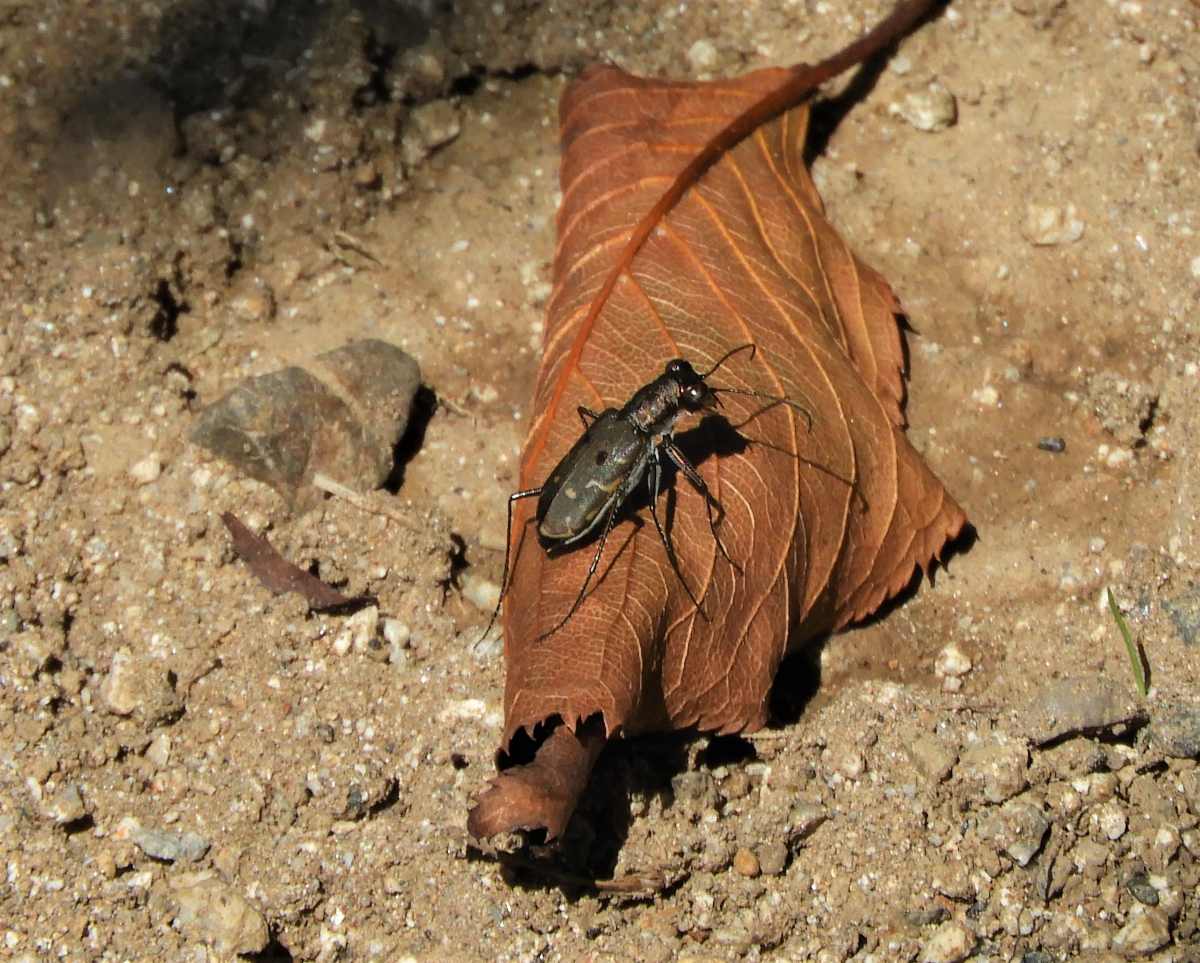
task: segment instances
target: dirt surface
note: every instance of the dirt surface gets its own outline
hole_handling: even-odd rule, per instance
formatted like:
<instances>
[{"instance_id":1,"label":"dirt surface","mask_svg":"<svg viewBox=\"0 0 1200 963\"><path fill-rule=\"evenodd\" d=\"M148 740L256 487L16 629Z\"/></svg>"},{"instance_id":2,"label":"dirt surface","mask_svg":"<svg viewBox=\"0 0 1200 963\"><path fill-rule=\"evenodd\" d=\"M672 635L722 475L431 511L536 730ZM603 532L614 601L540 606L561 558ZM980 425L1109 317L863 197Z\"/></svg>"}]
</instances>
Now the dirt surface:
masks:
<instances>
[{"instance_id":1,"label":"dirt surface","mask_svg":"<svg viewBox=\"0 0 1200 963\"><path fill-rule=\"evenodd\" d=\"M500 643L479 637L502 560L503 526L538 353L557 198L556 102L571 73L600 58L646 73L701 77L820 58L884 15L885 2L629 3L150 2L0 3L0 859L0 952L17 959L198 960L252 950L268 960L873 959L1200 959L1200 526L1200 193L1200 7L1193 1L957 0L885 65L817 113L815 173L836 225L895 286L912 319L911 437L971 516L979 536L900 606L788 666L777 692L778 725L750 738L648 738L609 751L558 862L576 877L645 874L666 884L648 893L611 897L569 880L500 866L467 844L466 808L492 772L503 685ZM335 498L297 519L277 496L186 441L197 412L238 382L362 337L387 338L419 359L426 385L393 491L374 495L408 526ZM296 596L272 597L234 557L218 515L229 510L346 593L377 595L381 618L311 615ZM1138 697L1121 637L1101 593L1110 586L1150 667L1150 697Z\"/></svg>"}]
</instances>

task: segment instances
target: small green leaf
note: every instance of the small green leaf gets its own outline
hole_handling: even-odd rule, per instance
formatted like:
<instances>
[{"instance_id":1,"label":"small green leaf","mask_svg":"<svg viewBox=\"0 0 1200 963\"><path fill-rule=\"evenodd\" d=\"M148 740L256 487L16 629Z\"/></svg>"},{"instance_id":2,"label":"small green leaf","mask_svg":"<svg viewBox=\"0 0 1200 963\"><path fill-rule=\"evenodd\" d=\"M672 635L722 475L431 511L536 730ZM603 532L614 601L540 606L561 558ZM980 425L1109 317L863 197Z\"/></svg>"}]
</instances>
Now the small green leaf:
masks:
<instances>
[{"instance_id":1,"label":"small green leaf","mask_svg":"<svg viewBox=\"0 0 1200 963\"><path fill-rule=\"evenodd\" d=\"M1130 660L1137 689L1140 695L1145 698L1148 693L1145 668L1141 654L1132 637L1126 621L1117 603L1111 588L1106 588L1108 606L1121 633Z\"/></svg>"}]
</instances>

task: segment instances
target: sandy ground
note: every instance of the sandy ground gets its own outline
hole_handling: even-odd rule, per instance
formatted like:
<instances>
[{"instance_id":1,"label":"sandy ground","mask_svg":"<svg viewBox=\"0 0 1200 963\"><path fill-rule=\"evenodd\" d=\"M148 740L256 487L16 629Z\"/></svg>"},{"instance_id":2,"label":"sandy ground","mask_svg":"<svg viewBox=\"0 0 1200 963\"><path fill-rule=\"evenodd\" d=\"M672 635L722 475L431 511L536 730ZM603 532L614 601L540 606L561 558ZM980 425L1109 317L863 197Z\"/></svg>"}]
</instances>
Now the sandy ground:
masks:
<instances>
[{"instance_id":1,"label":"sandy ground","mask_svg":"<svg viewBox=\"0 0 1200 963\"><path fill-rule=\"evenodd\" d=\"M557 199L556 101L572 72L599 58L647 73L702 77L822 57L883 16L884 2L389 3L385 0L35 3L0 4L0 858L0 952L17 959L200 960L253 950L266 960L603 959L1200 959L1200 703L1200 468L1200 200L1200 7L1193 1L957 0L874 76L818 115L815 172L836 224L896 288L912 319L911 437L971 516L979 536L900 606L788 666L778 688L778 725L751 738L645 738L610 751L564 845L560 866L581 877L658 873L666 888L624 898L498 864L467 845L465 811L492 771L503 682L500 648L477 604L499 576L504 519L538 354ZM396 491L379 495L409 526L334 499L297 519L277 496L186 441L195 413L243 379L365 336L389 339L419 359L426 385ZM378 596L382 621L364 629L265 591L235 558L218 516L229 509L344 591ZM1111 586L1151 670L1149 698L1137 696L1121 635L1101 596ZM920 130L947 107L957 105L953 127Z\"/></svg>"}]
</instances>

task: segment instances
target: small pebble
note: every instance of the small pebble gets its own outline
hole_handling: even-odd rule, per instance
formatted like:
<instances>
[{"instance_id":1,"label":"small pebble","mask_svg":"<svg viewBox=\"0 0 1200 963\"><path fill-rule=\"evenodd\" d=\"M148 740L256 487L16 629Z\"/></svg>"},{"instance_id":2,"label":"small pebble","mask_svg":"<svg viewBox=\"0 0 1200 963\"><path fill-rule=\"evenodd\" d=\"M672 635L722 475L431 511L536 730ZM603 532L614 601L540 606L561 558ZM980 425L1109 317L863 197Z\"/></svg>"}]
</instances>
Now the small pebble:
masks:
<instances>
[{"instance_id":1,"label":"small pebble","mask_svg":"<svg viewBox=\"0 0 1200 963\"><path fill-rule=\"evenodd\" d=\"M959 677L964 676L970 672L973 666L972 660L954 643L950 643L941 650L936 657L934 665L935 674L939 677Z\"/></svg>"},{"instance_id":2,"label":"small pebble","mask_svg":"<svg viewBox=\"0 0 1200 963\"><path fill-rule=\"evenodd\" d=\"M1148 860L1154 868L1164 871L1177 854L1182 842L1181 833L1173 826L1167 825L1159 828L1155 834L1153 845Z\"/></svg>"},{"instance_id":3,"label":"small pebble","mask_svg":"<svg viewBox=\"0 0 1200 963\"><path fill-rule=\"evenodd\" d=\"M1156 906L1159 901L1158 891L1150 882L1146 874L1140 873L1130 878L1126 885L1128 890L1140 903L1150 906Z\"/></svg>"},{"instance_id":4,"label":"small pebble","mask_svg":"<svg viewBox=\"0 0 1200 963\"><path fill-rule=\"evenodd\" d=\"M242 320L248 322L263 322L273 319L276 313L276 303L273 291L268 285L260 282L249 289L237 295L231 300L230 305L235 314Z\"/></svg>"},{"instance_id":5,"label":"small pebble","mask_svg":"<svg viewBox=\"0 0 1200 963\"><path fill-rule=\"evenodd\" d=\"M69 784L60 789L57 793L46 802L43 808L44 814L56 824L61 826L77 822L87 816L88 812L77 785Z\"/></svg>"},{"instance_id":6,"label":"small pebble","mask_svg":"<svg viewBox=\"0 0 1200 963\"><path fill-rule=\"evenodd\" d=\"M112 657L110 669L100 686L100 695L102 703L112 713L123 716L131 715L139 703L132 654L126 649L119 649Z\"/></svg>"},{"instance_id":7,"label":"small pebble","mask_svg":"<svg viewBox=\"0 0 1200 963\"><path fill-rule=\"evenodd\" d=\"M972 931L962 924L952 920L941 925L922 947L919 959L924 963L958 963L968 957L976 946L976 936Z\"/></svg>"},{"instance_id":8,"label":"small pebble","mask_svg":"<svg viewBox=\"0 0 1200 963\"><path fill-rule=\"evenodd\" d=\"M761 873L761 867L759 859L753 851L747 848L739 848L733 858L733 869L740 875L747 878L755 878Z\"/></svg>"},{"instance_id":9,"label":"small pebble","mask_svg":"<svg viewBox=\"0 0 1200 963\"><path fill-rule=\"evenodd\" d=\"M394 449L406 429L420 381L419 365L397 346L375 339L362 339L312 358L307 363L320 377L295 366L239 381L229 393L200 412L193 425L189 439L244 473L275 488L299 510L320 503L325 496L310 483L318 472L362 492L383 484L394 467Z\"/></svg>"},{"instance_id":10,"label":"small pebble","mask_svg":"<svg viewBox=\"0 0 1200 963\"><path fill-rule=\"evenodd\" d=\"M1062 437L1056 436L1047 436L1039 439L1037 445L1040 450L1056 454L1065 452L1066 448L1066 442Z\"/></svg>"},{"instance_id":11,"label":"small pebble","mask_svg":"<svg viewBox=\"0 0 1200 963\"><path fill-rule=\"evenodd\" d=\"M315 143L319 143L323 140L328 124L324 118L316 118L309 123L304 127L303 132L306 138Z\"/></svg>"},{"instance_id":12,"label":"small pebble","mask_svg":"<svg viewBox=\"0 0 1200 963\"><path fill-rule=\"evenodd\" d=\"M1000 401L1000 396L998 390L992 385L984 385L983 387L972 391L972 400L977 404L987 407L997 407Z\"/></svg>"},{"instance_id":13,"label":"small pebble","mask_svg":"<svg viewBox=\"0 0 1200 963\"><path fill-rule=\"evenodd\" d=\"M671 779L671 791L675 802L684 806L687 811L697 812L714 807L718 799L716 784L710 772L703 770L690 770L679 773Z\"/></svg>"},{"instance_id":14,"label":"small pebble","mask_svg":"<svg viewBox=\"0 0 1200 963\"><path fill-rule=\"evenodd\" d=\"M473 657L477 662L484 663L492 662L502 657L504 644L503 633L498 625L494 625L483 637L475 640L471 645L471 652Z\"/></svg>"},{"instance_id":15,"label":"small pebble","mask_svg":"<svg viewBox=\"0 0 1200 963\"><path fill-rule=\"evenodd\" d=\"M990 838L1021 867L1027 866L1040 849L1051 825L1037 805L1025 799L1014 799L1004 804L988 826Z\"/></svg>"},{"instance_id":16,"label":"small pebble","mask_svg":"<svg viewBox=\"0 0 1200 963\"><path fill-rule=\"evenodd\" d=\"M854 781L861 778L866 769L866 763L862 753L855 749L848 749L838 754L835 759L833 767L835 772L839 774L848 781Z\"/></svg>"},{"instance_id":17,"label":"small pebble","mask_svg":"<svg viewBox=\"0 0 1200 963\"><path fill-rule=\"evenodd\" d=\"M438 715L438 719L443 722L451 722L459 720L474 721L482 719L487 711L487 705L483 700L471 698L462 700L455 700L448 703Z\"/></svg>"},{"instance_id":18,"label":"small pebble","mask_svg":"<svg viewBox=\"0 0 1200 963\"><path fill-rule=\"evenodd\" d=\"M112 838L119 841L129 840L149 856L170 862L181 861L198 861L206 854L210 846L208 840L192 832L175 832L144 827L135 817L126 817L120 821Z\"/></svg>"},{"instance_id":19,"label":"small pebble","mask_svg":"<svg viewBox=\"0 0 1200 963\"><path fill-rule=\"evenodd\" d=\"M366 652L372 639L375 637L378 626L378 608L374 606L367 606L346 619L343 628L335 638L332 647L334 652L339 655L346 655L352 648L359 653Z\"/></svg>"},{"instance_id":20,"label":"small pebble","mask_svg":"<svg viewBox=\"0 0 1200 963\"><path fill-rule=\"evenodd\" d=\"M37 673L54 660L61 658L66 648L65 633L42 630L32 630L15 634L12 640L15 649L29 661L30 672Z\"/></svg>"},{"instance_id":21,"label":"small pebble","mask_svg":"<svg viewBox=\"0 0 1200 963\"><path fill-rule=\"evenodd\" d=\"M713 43L705 39L699 39L688 49L687 58L693 70L697 72L706 72L711 70L715 67L718 57L718 51Z\"/></svg>"},{"instance_id":22,"label":"small pebble","mask_svg":"<svg viewBox=\"0 0 1200 963\"><path fill-rule=\"evenodd\" d=\"M267 946L269 939L268 927L261 913L241 895L210 872L186 873L169 881L178 910L174 923L188 938L209 944L222 956L259 953Z\"/></svg>"},{"instance_id":23,"label":"small pebble","mask_svg":"<svg viewBox=\"0 0 1200 963\"><path fill-rule=\"evenodd\" d=\"M499 397L499 393L495 386L489 384L473 385L468 389L468 395L483 404L490 404L496 401Z\"/></svg>"},{"instance_id":24,"label":"small pebble","mask_svg":"<svg viewBox=\"0 0 1200 963\"><path fill-rule=\"evenodd\" d=\"M1190 266L1190 270L1193 278L1200 280L1200 255L1199 255L1191 259Z\"/></svg>"},{"instance_id":25,"label":"small pebble","mask_svg":"<svg viewBox=\"0 0 1200 963\"><path fill-rule=\"evenodd\" d=\"M1125 833L1128 827L1128 820L1126 815L1119 805L1114 801L1109 801L1100 806L1093 812L1092 817L1104 837L1112 841L1120 839Z\"/></svg>"},{"instance_id":26,"label":"small pebble","mask_svg":"<svg viewBox=\"0 0 1200 963\"><path fill-rule=\"evenodd\" d=\"M1159 950L1170 942L1170 930L1168 918L1162 910L1156 907L1138 905L1133 908L1126 923L1113 939L1113 947L1127 956L1143 956Z\"/></svg>"},{"instance_id":27,"label":"small pebble","mask_svg":"<svg viewBox=\"0 0 1200 963\"><path fill-rule=\"evenodd\" d=\"M496 583L484 578L476 576L466 576L463 581L463 596L481 611L489 614L495 611L500 599L500 586Z\"/></svg>"},{"instance_id":28,"label":"small pebble","mask_svg":"<svg viewBox=\"0 0 1200 963\"><path fill-rule=\"evenodd\" d=\"M767 843L760 847L758 855L760 867L763 874L770 876L782 875L786 869L789 854L787 847L783 842L776 841Z\"/></svg>"},{"instance_id":29,"label":"small pebble","mask_svg":"<svg viewBox=\"0 0 1200 963\"><path fill-rule=\"evenodd\" d=\"M948 777L957 760L957 753L942 740L932 735L923 735L905 745L905 752L916 771L932 783L939 783Z\"/></svg>"},{"instance_id":30,"label":"small pebble","mask_svg":"<svg viewBox=\"0 0 1200 963\"><path fill-rule=\"evenodd\" d=\"M162 461L157 453L152 453L130 467L127 473L139 484L144 485L152 483L160 477L162 470Z\"/></svg>"},{"instance_id":31,"label":"small pebble","mask_svg":"<svg viewBox=\"0 0 1200 963\"><path fill-rule=\"evenodd\" d=\"M362 164L355 170L354 177L355 185L360 188L367 189L375 187L379 185L381 181L381 177L377 167L369 161Z\"/></svg>"},{"instance_id":32,"label":"small pebble","mask_svg":"<svg viewBox=\"0 0 1200 963\"><path fill-rule=\"evenodd\" d=\"M411 630L407 624L393 618L384 618L381 623L383 638L392 646L402 647L407 645L411 638Z\"/></svg>"},{"instance_id":33,"label":"small pebble","mask_svg":"<svg viewBox=\"0 0 1200 963\"><path fill-rule=\"evenodd\" d=\"M900 103L891 105L888 112L898 115L916 129L927 132L937 132L947 129L955 124L957 119L957 107L954 95L941 84L934 81L926 87L906 94Z\"/></svg>"},{"instance_id":34,"label":"small pebble","mask_svg":"<svg viewBox=\"0 0 1200 963\"><path fill-rule=\"evenodd\" d=\"M1083 236L1085 226L1073 204L1068 204L1064 207L1034 203L1030 203L1027 207L1022 232L1026 239L1035 246L1053 246L1076 242Z\"/></svg>"},{"instance_id":35,"label":"small pebble","mask_svg":"<svg viewBox=\"0 0 1200 963\"><path fill-rule=\"evenodd\" d=\"M788 832L789 840L793 843L808 837L822 824L828 819L828 814L822 806L816 803L801 800L792 805L788 820Z\"/></svg>"},{"instance_id":36,"label":"small pebble","mask_svg":"<svg viewBox=\"0 0 1200 963\"><path fill-rule=\"evenodd\" d=\"M993 742L971 748L961 754L957 770L958 777L979 788L988 802L1002 803L1023 790L1027 783L1028 751L1024 743L1012 742Z\"/></svg>"},{"instance_id":37,"label":"small pebble","mask_svg":"<svg viewBox=\"0 0 1200 963\"><path fill-rule=\"evenodd\" d=\"M164 768L169 762L171 750L171 737L165 733L159 733L151 742L145 751L145 757L158 768Z\"/></svg>"}]
</instances>

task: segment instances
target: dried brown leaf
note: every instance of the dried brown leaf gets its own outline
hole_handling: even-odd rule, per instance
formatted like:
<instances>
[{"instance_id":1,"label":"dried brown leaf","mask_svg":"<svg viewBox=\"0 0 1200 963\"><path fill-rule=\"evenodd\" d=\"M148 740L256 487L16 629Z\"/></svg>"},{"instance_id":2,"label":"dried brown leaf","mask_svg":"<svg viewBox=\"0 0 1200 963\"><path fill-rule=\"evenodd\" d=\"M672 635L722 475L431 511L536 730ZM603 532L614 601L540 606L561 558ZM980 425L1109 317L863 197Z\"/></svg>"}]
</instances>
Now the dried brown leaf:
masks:
<instances>
[{"instance_id":1,"label":"dried brown leaf","mask_svg":"<svg viewBox=\"0 0 1200 963\"><path fill-rule=\"evenodd\" d=\"M735 564L722 558L708 525L703 498L686 484L674 486L671 535L683 578L702 603L699 611L673 569L655 529L628 511L612 532L589 596L562 629L548 634L571 608L592 558L588 549L549 559L532 534L530 500L521 504L514 523L514 573L506 607L505 749L516 733L551 722L601 718L606 733L693 727L728 732L760 728L775 671L787 650L869 614L910 580L962 526L966 518L903 435L904 363L895 296L881 276L855 257L830 224L802 158L809 112L804 99L817 83L873 51L929 5L909 2L875 32L816 68L774 69L709 84L635 78L614 67L592 68L566 91L560 109L563 151L555 276L531 428L522 463L522 488L539 485L580 435L576 407L618 407L676 356L703 370L739 344L757 345L720 370L719 385L795 399L811 411L812 428L795 409L726 394L723 413L752 440L740 450L719 451L714 433L701 427L689 441L700 472L725 511L719 534ZM549 811L538 795L546 789L559 800L558 775L542 765L536 772L503 772L472 814L472 832L536 826L562 830L561 806Z\"/></svg>"},{"instance_id":2,"label":"dried brown leaf","mask_svg":"<svg viewBox=\"0 0 1200 963\"><path fill-rule=\"evenodd\" d=\"M327 585L319 579L281 556L265 537L256 535L233 514L227 512L220 516L230 534L235 550L258 580L271 591L277 594L295 592L303 595L314 609L338 608L353 604L360 600L345 595Z\"/></svg>"}]
</instances>

